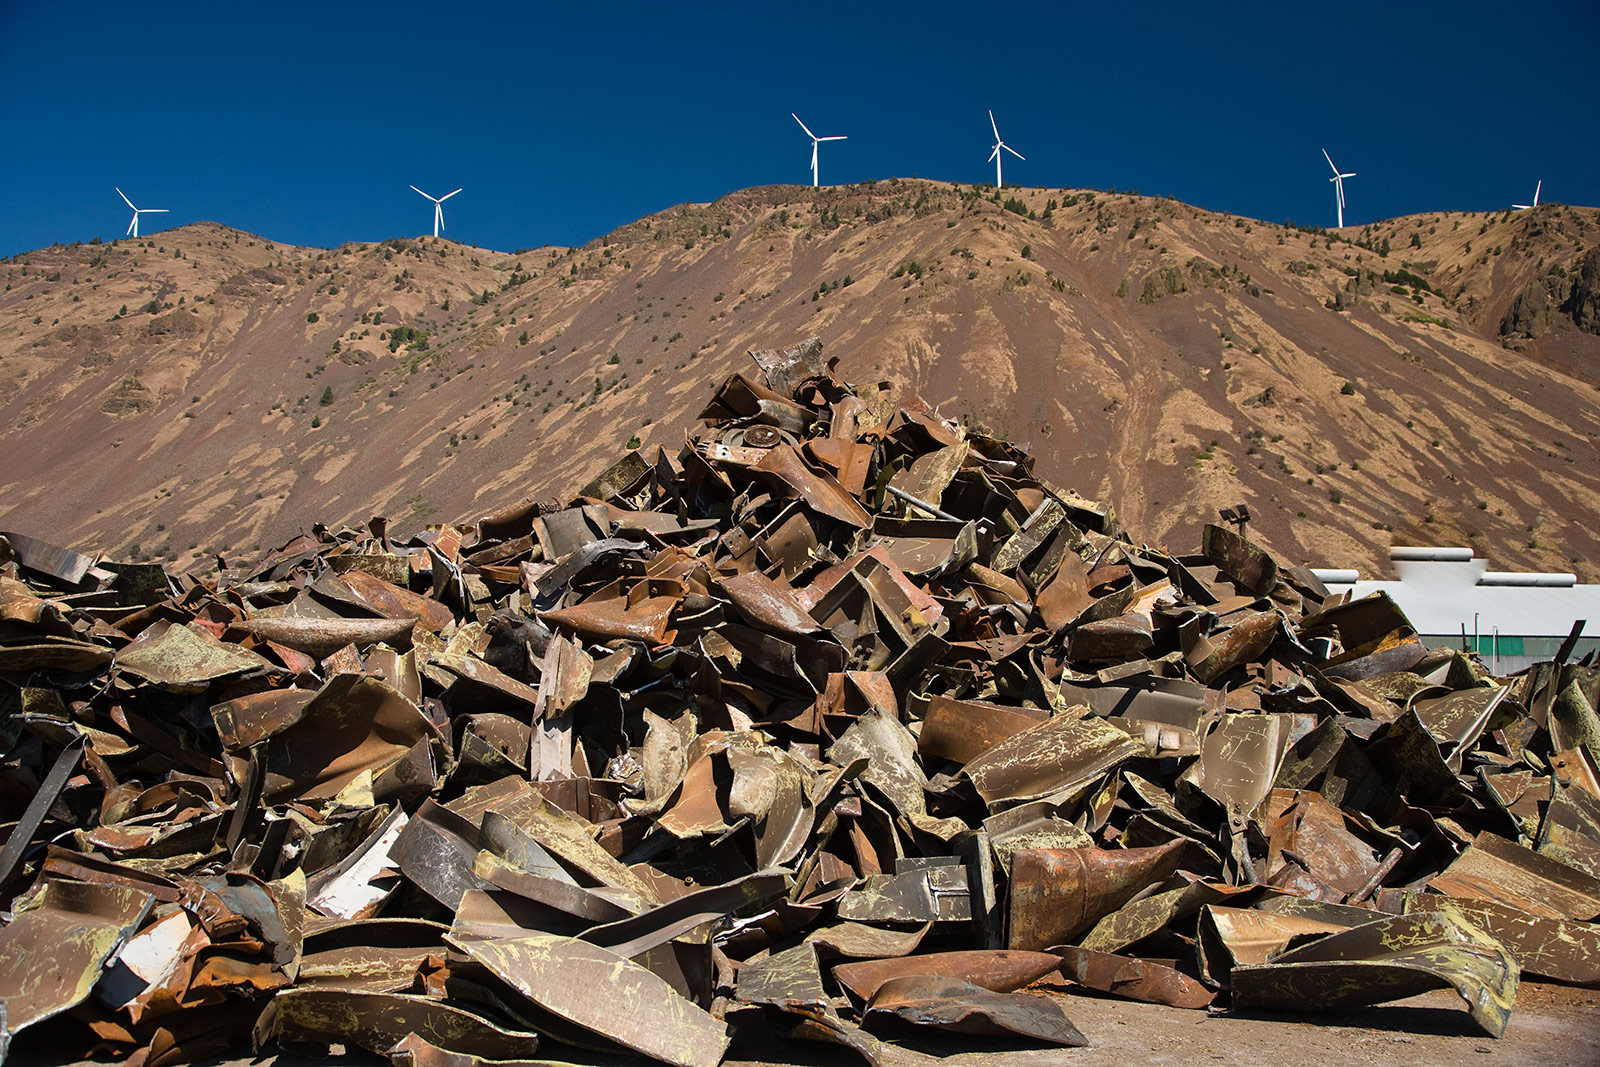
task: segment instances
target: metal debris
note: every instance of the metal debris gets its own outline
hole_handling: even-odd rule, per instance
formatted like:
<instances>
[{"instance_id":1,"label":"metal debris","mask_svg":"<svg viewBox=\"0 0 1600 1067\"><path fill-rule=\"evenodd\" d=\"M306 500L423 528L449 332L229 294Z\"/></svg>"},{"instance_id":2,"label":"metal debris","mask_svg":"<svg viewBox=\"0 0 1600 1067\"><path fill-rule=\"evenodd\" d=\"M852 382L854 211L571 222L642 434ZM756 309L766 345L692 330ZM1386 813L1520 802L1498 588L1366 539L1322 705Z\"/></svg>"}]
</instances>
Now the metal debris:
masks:
<instances>
[{"instance_id":1,"label":"metal debris","mask_svg":"<svg viewBox=\"0 0 1600 1067\"><path fill-rule=\"evenodd\" d=\"M762 374L725 380L679 455L628 453L564 506L526 503L400 539L386 522L309 532L254 562L203 576L102 560L22 534L0 534L0 882L10 904L0 936L0 1042L172 1064L245 1042L355 1045L409 1066L559 1061L575 1047L711 1067L729 1046L728 1021L763 1013L783 1033L847 1046L871 1063L924 1062L891 1040L906 1025L1070 1046L1087 1040L1069 1021L1075 989L1183 1006L1311 1011L1453 986L1483 1030L1502 1034L1521 974L1600 985L1600 668L1564 657L1501 680L1468 653L1427 649L1387 597L1349 602L1249 540L1243 507L1203 531L1199 552L1180 556L1134 542L1106 507L1044 482L1023 450L945 419L918 399L851 389L813 343L753 354Z\"/></svg>"}]
</instances>

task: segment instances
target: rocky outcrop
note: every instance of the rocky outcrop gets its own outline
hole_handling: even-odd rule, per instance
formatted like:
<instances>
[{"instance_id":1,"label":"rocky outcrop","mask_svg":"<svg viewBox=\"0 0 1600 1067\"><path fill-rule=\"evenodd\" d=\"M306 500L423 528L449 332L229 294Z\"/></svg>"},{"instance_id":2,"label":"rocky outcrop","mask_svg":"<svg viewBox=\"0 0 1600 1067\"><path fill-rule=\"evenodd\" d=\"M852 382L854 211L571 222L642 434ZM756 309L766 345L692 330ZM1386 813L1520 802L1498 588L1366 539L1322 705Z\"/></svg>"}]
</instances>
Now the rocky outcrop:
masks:
<instances>
[{"instance_id":1,"label":"rocky outcrop","mask_svg":"<svg viewBox=\"0 0 1600 1067\"><path fill-rule=\"evenodd\" d=\"M1499 332L1503 339L1536 339L1549 328L1553 307L1546 281L1534 280L1529 282L1513 300L1501 321Z\"/></svg>"},{"instance_id":2,"label":"rocky outcrop","mask_svg":"<svg viewBox=\"0 0 1600 1067\"><path fill-rule=\"evenodd\" d=\"M1570 316L1578 327L1587 332L1600 334L1600 246L1589 250L1578 263L1571 281L1571 288L1562 309Z\"/></svg>"}]
</instances>

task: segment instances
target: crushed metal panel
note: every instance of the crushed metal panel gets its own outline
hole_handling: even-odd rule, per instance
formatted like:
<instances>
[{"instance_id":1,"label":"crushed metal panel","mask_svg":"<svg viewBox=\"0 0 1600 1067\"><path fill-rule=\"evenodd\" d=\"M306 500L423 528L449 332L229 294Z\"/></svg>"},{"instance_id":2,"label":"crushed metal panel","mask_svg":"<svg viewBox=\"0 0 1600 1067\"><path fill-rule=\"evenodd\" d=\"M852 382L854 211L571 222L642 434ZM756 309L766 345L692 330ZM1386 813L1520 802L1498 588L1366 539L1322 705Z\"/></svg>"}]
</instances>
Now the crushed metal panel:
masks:
<instances>
[{"instance_id":1,"label":"crushed metal panel","mask_svg":"<svg viewBox=\"0 0 1600 1067\"><path fill-rule=\"evenodd\" d=\"M898 976L884 983L870 1000L863 1018L863 1025L875 1029L890 1021L966 1034L998 1036L1018 1036L1065 1047L1087 1047L1088 1040L1069 1019L1059 998L1044 995L994 992L972 983L934 976Z\"/></svg>"},{"instance_id":2,"label":"crushed metal panel","mask_svg":"<svg viewBox=\"0 0 1600 1067\"><path fill-rule=\"evenodd\" d=\"M643 1055L680 1067L717 1067L730 1040L724 1024L678 994L666 982L644 968L604 948L573 939L546 935L532 935L516 939L462 942L455 946L543 1009Z\"/></svg>"},{"instance_id":3,"label":"crushed metal panel","mask_svg":"<svg viewBox=\"0 0 1600 1067\"><path fill-rule=\"evenodd\" d=\"M1139 958L1112 954L1075 946L1058 946L1050 950L1061 959L1059 969L1063 977L1087 988L1129 999L1187 1009L1204 1009L1212 1003L1216 994L1190 976L1174 968Z\"/></svg>"},{"instance_id":4,"label":"crushed metal panel","mask_svg":"<svg viewBox=\"0 0 1600 1067\"><path fill-rule=\"evenodd\" d=\"M1493 1037L1503 1036L1519 984L1519 966L1506 948L1479 928L1439 912L1391 917L1328 936L1280 954L1267 963L1234 967L1231 976L1234 1007L1329 1011L1402 999L1435 988L1453 987L1463 999L1473 1020Z\"/></svg>"},{"instance_id":5,"label":"crushed metal panel","mask_svg":"<svg viewBox=\"0 0 1600 1067\"><path fill-rule=\"evenodd\" d=\"M477 1014L427 996L402 993L380 993L331 988L296 988L278 992L256 1025L256 1042L258 1050L269 1037L282 1042L350 1043L382 1056L412 1033L443 1049L493 1060L515 1059L537 1048L538 1034L505 1029Z\"/></svg>"},{"instance_id":6,"label":"crushed metal panel","mask_svg":"<svg viewBox=\"0 0 1600 1067\"><path fill-rule=\"evenodd\" d=\"M866 959L879 959L908 956L915 951L932 927L932 922L908 929L888 929L850 921L842 921L807 932L806 940L815 943L818 947L847 958Z\"/></svg>"},{"instance_id":7,"label":"crushed metal panel","mask_svg":"<svg viewBox=\"0 0 1600 1067\"><path fill-rule=\"evenodd\" d=\"M1182 840L1151 848L1108 850L1098 848L1019 850L1011 855L1009 948L1041 951L1072 941L1147 887L1160 883L1176 871L1184 848Z\"/></svg>"},{"instance_id":8,"label":"crushed metal panel","mask_svg":"<svg viewBox=\"0 0 1600 1067\"><path fill-rule=\"evenodd\" d=\"M1009 992L1019 989L1057 970L1060 959L1051 953L1020 950L995 949L952 951L847 963L834 966L831 972L835 980L862 1001L869 1001L885 983L902 976L920 976L959 980L994 992Z\"/></svg>"},{"instance_id":9,"label":"crushed metal panel","mask_svg":"<svg viewBox=\"0 0 1600 1067\"><path fill-rule=\"evenodd\" d=\"M1097 717L1079 718L1070 713L1060 714L1013 735L996 744L962 769L986 802L1033 798L1086 787L1100 774L1141 753L1144 746L1117 727Z\"/></svg>"},{"instance_id":10,"label":"crushed metal panel","mask_svg":"<svg viewBox=\"0 0 1600 1067\"><path fill-rule=\"evenodd\" d=\"M1592 986L1600 985L1600 928L1592 924L1537 916L1510 906L1487 900L1467 900L1428 893L1409 893L1405 901L1405 912L1444 912L1483 930L1511 951L1524 973L1570 984Z\"/></svg>"},{"instance_id":11,"label":"crushed metal panel","mask_svg":"<svg viewBox=\"0 0 1600 1067\"><path fill-rule=\"evenodd\" d=\"M27 1027L69 1009L85 1000L101 977L103 967L119 946L142 924L154 901L152 894L128 887L52 880L46 883L34 906L18 913L0 933L0 1008L0 1051L9 1038Z\"/></svg>"},{"instance_id":12,"label":"crushed metal panel","mask_svg":"<svg viewBox=\"0 0 1600 1067\"><path fill-rule=\"evenodd\" d=\"M267 740L266 802L279 804L292 799L331 799L363 773L377 774L403 758L418 741L442 739L433 723L400 690L367 675L343 674L329 680L303 710L298 722Z\"/></svg>"},{"instance_id":13,"label":"crushed metal panel","mask_svg":"<svg viewBox=\"0 0 1600 1067\"><path fill-rule=\"evenodd\" d=\"M415 619L293 618L255 618L234 623L231 628L262 641L268 641L320 659L331 655L347 645L362 647L383 643L408 647L416 623Z\"/></svg>"},{"instance_id":14,"label":"crushed metal panel","mask_svg":"<svg viewBox=\"0 0 1600 1067\"><path fill-rule=\"evenodd\" d=\"M267 669L271 665L259 656L238 646L219 641L208 632L158 620L116 655L116 665L120 671L137 676L157 686L185 692L200 691L212 680L247 672Z\"/></svg>"},{"instance_id":15,"label":"crushed metal panel","mask_svg":"<svg viewBox=\"0 0 1600 1067\"><path fill-rule=\"evenodd\" d=\"M1469 847L1448 867L1428 883L1429 887L1451 896L1494 901L1546 918L1562 918L1590 922L1600 915L1600 879L1487 831L1476 836Z\"/></svg>"},{"instance_id":16,"label":"crushed metal panel","mask_svg":"<svg viewBox=\"0 0 1600 1067\"><path fill-rule=\"evenodd\" d=\"M832 998L824 987L816 944L808 941L789 949L744 964L738 971L736 991L739 999L747 1003L768 1005L789 1010L804 1008L821 1011L831 1008Z\"/></svg>"}]
</instances>

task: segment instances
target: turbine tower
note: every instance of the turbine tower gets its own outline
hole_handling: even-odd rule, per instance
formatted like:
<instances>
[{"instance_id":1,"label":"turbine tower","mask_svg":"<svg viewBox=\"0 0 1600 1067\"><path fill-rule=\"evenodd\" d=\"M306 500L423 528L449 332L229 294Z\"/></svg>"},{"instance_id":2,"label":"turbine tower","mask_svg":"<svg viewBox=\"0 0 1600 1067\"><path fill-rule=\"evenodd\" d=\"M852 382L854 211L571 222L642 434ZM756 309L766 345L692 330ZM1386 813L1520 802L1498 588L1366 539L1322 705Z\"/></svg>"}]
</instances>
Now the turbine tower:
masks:
<instances>
[{"instance_id":1,"label":"turbine tower","mask_svg":"<svg viewBox=\"0 0 1600 1067\"><path fill-rule=\"evenodd\" d=\"M1001 150L1010 152L1019 159L1025 160L1025 157L1004 143L999 134L992 111L990 110L989 115L996 142L990 157L996 164L996 187L997 191L1003 187L1001 162L1002 164Z\"/></svg>"},{"instance_id":2,"label":"turbine tower","mask_svg":"<svg viewBox=\"0 0 1600 1067\"><path fill-rule=\"evenodd\" d=\"M1334 177L1330 179L1336 186L1336 197L1338 224L1339 229L1343 227L1343 209L1345 205L1345 198L1342 184L1344 179L1356 176L1354 172L1346 173L1340 172L1325 149L1323 149L1323 153L1333 171Z\"/></svg>"},{"instance_id":3,"label":"turbine tower","mask_svg":"<svg viewBox=\"0 0 1600 1067\"><path fill-rule=\"evenodd\" d=\"M811 168L813 173L813 186L817 188L819 184L818 173L818 144L823 141L830 141L847 139L847 135L841 135L818 137L792 112L792 116L812 142Z\"/></svg>"},{"instance_id":4,"label":"turbine tower","mask_svg":"<svg viewBox=\"0 0 1600 1067\"><path fill-rule=\"evenodd\" d=\"M462 191L461 187L441 198L434 198L411 184L412 189L431 201L435 204L433 237L437 238L444 227L443 222L442 203Z\"/></svg>"},{"instance_id":5,"label":"turbine tower","mask_svg":"<svg viewBox=\"0 0 1600 1067\"><path fill-rule=\"evenodd\" d=\"M1542 179L1540 179L1536 186L1536 192L1531 204L1514 204L1513 207L1520 210L1530 209L1538 206L1540 193L1542 189Z\"/></svg>"},{"instance_id":6,"label":"turbine tower","mask_svg":"<svg viewBox=\"0 0 1600 1067\"><path fill-rule=\"evenodd\" d=\"M165 213L170 209L141 209L136 207L119 188L115 188L119 195L134 213L128 229L125 236L139 237L139 216L143 213Z\"/></svg>"}]
</instances>

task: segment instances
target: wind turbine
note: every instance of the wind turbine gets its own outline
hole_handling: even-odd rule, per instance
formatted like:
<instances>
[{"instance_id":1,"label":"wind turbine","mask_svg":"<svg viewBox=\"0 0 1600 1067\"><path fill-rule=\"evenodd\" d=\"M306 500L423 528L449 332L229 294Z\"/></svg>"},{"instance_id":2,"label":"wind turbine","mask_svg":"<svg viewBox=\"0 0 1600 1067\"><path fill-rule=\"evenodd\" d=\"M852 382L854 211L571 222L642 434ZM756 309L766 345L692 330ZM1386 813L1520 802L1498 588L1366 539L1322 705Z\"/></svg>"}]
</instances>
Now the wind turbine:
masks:
<instances>
[{"instance_id":1,"label":"wind turbine","mask_svg":"<svg viewBox=\"0 0 1600 1067\"><path fill-rule=\"evenodd\" d=\"M1004 143L999 134L992 111L990 109L989 114L996 141L990 158L996 163L996 187L997 191L1003 187L1002 176L1002 160L1001 153L1002 149L1014 155L1019 159L1025 160L1026 158Z\"/></svg>"},{"instance_id":2,"label":"wind turbine","mask_svg":"<svg viewBox=\"0 0 1600 1067\"><path fill-rule=\"evenodd\" d=\"M1541 178L1536 186L1536 192L1532 204L1525 205L1521 204L1513 204L1514 209L1530 209L1538 206L1540 193L1542 189L1542 180Z\"/></svg>"},{"instance_id":3,"label":"wind turbine","mask_svg":"<svg viewBox=\"0 0 1600 1067\"><path fill-rule=\"evenodd\" d=\"M812 142L811 168L813 172L813 186L817 188L819 184L818 175L818 144L823 141L830 141L847 139L847 135L841 135L818 137L792 112L792 116Z\"/></svg>"},{"instance_id":4,"label":"wind turbine","mask_svg":"<svg viewBox=\"0 0 1600 1067\"><path fill-rule=\"evenodd\" d=\"M170 209L141 209L136 207L119 188L115 188L119 195L134 213L128 229L125 236L139 237L138 227L140 213L165 213Z\"/></svg>"},{"instance_id":5,"label":"wind turbine","mask_svg":"<svg viewBox=\"0 0 1600 1067\"><path fill-rule=\"evenodd\" d=\"M1330 179L1336 186L1336 199L1338 215L1338 227L1343 228L1343 210L1345 203L1343 184L1344 179L1356 176L1354 172L1346 173L1339 172L1325 148L1323 153L1334 173L1334 177Z\"/></svg>"},{"instance_id":6,"label":"wind turbine","mask_svg":"<svg viewBox=\"0 0 1600 1067\"><path fill-rule=\"evenodd\" d=\"M411 184L412 189L431 201L435 204L433 237L437 238L444 227L443 222L442 203L462 191L461 187L441 198L434 198Z\"/></svg>"}]
</instances>

